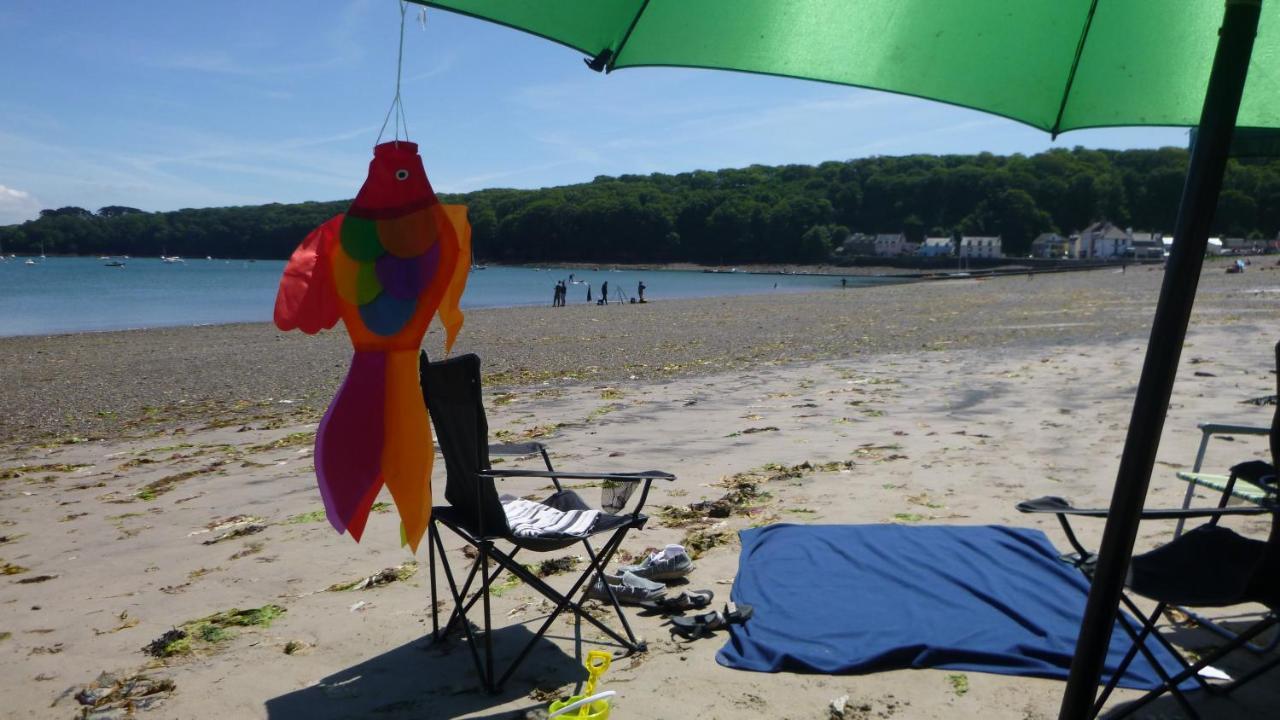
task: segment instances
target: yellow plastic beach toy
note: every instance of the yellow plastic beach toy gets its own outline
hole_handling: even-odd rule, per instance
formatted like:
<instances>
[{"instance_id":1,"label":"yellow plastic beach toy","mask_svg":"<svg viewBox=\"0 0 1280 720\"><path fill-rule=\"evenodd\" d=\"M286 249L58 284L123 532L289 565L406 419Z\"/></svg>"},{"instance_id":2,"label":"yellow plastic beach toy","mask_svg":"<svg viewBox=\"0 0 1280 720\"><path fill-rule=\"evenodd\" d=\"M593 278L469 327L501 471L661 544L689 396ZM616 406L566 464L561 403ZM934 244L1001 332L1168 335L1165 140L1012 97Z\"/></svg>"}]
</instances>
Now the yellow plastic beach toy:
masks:
<instances>
[{"instance_id":1,"label":"yellow plastic beach toy","mask_svg":"<svg viewBox=\"0 0 1280 720\"><path fill-rule=\"evenodd\" d=\"M550 706L548 720L555 717L576 718L583 720L608 720L610 713L610 699L617 694L613 691L595 692L598 679L608 670L612 658L608 652L597 650L588 651L585 666L589 676L583 694L553 702Z\"/></svg>"}]
</instances>

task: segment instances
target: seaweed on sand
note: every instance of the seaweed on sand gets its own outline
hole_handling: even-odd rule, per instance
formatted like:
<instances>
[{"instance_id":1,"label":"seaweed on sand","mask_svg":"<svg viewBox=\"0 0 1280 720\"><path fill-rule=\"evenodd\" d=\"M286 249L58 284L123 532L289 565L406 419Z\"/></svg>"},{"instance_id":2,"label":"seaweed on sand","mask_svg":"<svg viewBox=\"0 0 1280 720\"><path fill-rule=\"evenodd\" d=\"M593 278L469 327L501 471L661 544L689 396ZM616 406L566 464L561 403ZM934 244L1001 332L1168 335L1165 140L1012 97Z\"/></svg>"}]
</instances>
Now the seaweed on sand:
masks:
<instances>
[{"instance_id":1,"label":"seaweed on sand","mask_svg":"<svg viewBox=\"0 0 1280 720\"><path fill-rule=\"evenodd\" d=\"M165 658L190 654L197 649L226 641L236 636L230 628L257 627L269 627L273 621L286 612L285 608L274 604L268 604L257 608L241 609L235 608L186 622L179 627L173 628L143 648L144 652L158 658Z\"/></svg>"},{"instance_id":2,"label":"seaweed on sand","mask_svg":"<svg viewBox=\"0 0 1280 720\"><path fill-rule=\"evenodd\" d=\"M133 717L136 712L155 708L177 688L171 678L154 677L142 673L120 677L104 671L95 681L84 686L73 696L83 708L81 717Z\"/></svg>"},{"instance_id":3,"label":"seaweed on sand","mask_svg":"<svg viewBox=\"0 0 1280 720\"><path fill-rule=\"evenodd\" d=\"M374 574L348 582L336 583L328 587L325 591L336 592L359 590L365 590L390 584L394 582L407 580L417 572L418 566L416 561L408 561L396 567L386 568Z\"/></svg>"},{"instance_id":4,"label":"seaweed on sand","mask_svg":"<svg viewBox=\"0 0 1280 720\"><path fill-rule=\"evenodd\" d=\"M682 542L691 558L696 559L715 547L733 542L736 534L723 525L725 523L719 523L710 527L691 528L685 535Z\"/></svg>"}]
</instances>

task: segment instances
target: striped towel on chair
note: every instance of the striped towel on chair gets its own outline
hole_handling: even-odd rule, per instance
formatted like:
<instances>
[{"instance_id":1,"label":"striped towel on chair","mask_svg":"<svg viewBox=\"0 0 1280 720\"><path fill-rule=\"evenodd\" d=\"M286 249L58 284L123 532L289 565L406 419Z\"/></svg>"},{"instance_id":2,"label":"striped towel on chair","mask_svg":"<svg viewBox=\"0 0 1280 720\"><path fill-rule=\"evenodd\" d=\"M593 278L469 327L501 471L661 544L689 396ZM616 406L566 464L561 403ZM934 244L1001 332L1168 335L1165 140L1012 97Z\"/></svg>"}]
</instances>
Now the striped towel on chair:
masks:
<instances>
[{"instance_id":1,"label":"striped towel on chair","mask_svg":"<svg viewBox=\"0 0 1280 720\"><path fill-rule=\"evenodd\" d=\"M529 538L584 537L589 534L601 512L596 510L581 510L563 511L521 498L505 494L500 497L511 533L518 537Z\"/></svg>"}]
</instances>

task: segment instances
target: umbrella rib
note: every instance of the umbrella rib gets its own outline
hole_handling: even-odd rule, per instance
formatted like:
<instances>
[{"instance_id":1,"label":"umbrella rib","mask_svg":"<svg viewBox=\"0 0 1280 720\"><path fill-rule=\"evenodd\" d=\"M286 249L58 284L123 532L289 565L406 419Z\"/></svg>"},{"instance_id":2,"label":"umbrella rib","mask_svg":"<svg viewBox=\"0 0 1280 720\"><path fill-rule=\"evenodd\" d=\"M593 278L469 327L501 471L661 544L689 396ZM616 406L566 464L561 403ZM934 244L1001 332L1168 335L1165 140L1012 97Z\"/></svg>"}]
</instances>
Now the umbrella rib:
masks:
<instances>
[{"instance_id":1,"label":"umbrella rib","mask_svg":"<svg viewBox=\"0 0 1280 720\"><path fill-rule=\"evenodd\" d=\"M1058 136L1063 116L1073 85L1077 70L1098 4L1098 0L1092 0L1072 62L1065 86L1057 115L1053 124L1049 130L1053 139Z\"/></svg>"},{"instance_id":2,"label":"umbrella rib","mask_svg":"<svg viewBox=\"0 0 1280 720\"><path fill-rule=\"evenodd\" d=\"M643 14L649 4L649 0L643 0L616 49L609 61L606 67L606 72L611 72L625 45L631 36L640 18Z\"/></svg>"}]
</instances>

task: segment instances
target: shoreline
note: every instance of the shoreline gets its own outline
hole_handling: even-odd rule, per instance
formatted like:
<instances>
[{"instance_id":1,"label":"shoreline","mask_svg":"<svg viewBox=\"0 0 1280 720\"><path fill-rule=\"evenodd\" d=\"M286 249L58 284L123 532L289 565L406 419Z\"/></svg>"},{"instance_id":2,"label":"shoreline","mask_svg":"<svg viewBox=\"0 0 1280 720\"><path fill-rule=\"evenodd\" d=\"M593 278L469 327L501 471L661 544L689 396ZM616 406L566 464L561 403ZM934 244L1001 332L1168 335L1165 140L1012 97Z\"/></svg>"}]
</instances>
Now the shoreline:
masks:
<instances>
[{"instance_id":1,"label":"shoreline","mask_svg":"<svg viewBox=\"0 0 1280 720\"><path fill-rule=\"evenodd\" d=\"M489 390L659 381L753 367L836 358L871 358L890 352L1062 344L1093 340L1146 339L1163 273L1157 266L1126 272L1061 273L1033 277L957 278L942 282L899 284L813 292L656 301L640 305L493 308L470 310L454 352L480 354ZM254 418L319 417L345 375L351 356L350 342L341 327L312 336L280 332L269 323L240 324L0 338L0 443L116 436L156 431L193 423L231 423ZM1196 306L1196 315L1249 323L1276 316L1280 273L1260 271L1238 275L1205 272ZM422 345L431 357L443 356L441 328L433 324Z\"/></svg>"}]
</instances>

